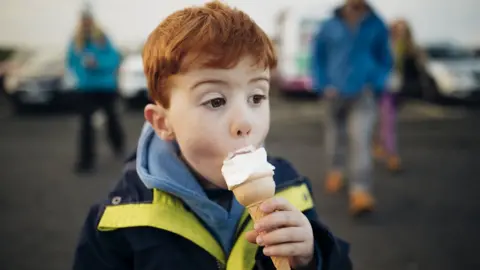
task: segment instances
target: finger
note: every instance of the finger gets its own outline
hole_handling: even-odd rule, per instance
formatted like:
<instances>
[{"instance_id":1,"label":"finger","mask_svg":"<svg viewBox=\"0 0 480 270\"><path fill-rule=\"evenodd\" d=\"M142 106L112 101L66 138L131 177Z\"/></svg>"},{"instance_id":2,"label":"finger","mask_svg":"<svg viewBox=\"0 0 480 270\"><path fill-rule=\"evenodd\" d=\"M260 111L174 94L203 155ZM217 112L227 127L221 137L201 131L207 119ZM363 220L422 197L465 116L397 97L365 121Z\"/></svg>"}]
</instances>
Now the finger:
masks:
<instances>
[{"instance_id":1,"label":"finger","mask_svg":"<svg viewBox=\"0 0 480 270\"><path fill-rule=\"evenodd\" d=\"M267 200L260 205L260 210L267 214L271 213L275 211L282 211L280 210L290 211L295 210L295 208L289 201L282 197L274 197L272 198Z\"/></svg>"},{"instance_id":2,"label":"finger","mask_svg":"<svg viewBox=\"0 0 480 270\"><path fill-rule=\"evenodd\" d=\"M270 246L268 246L263 249L263 253L267 256L289 257L299 256L303 256L308 253L309 253L309 249L310 247L304 242L298 242L296 243L288 243Z\"/></svg>"},{"instance_id":3,"label":"finger","mask_svg":"<svg viewBox=\"0 0 480 270\"><path fill-rule=\"evenodd\" d=\"M257 232L253 230L254 231L248 231L245 236L248 242L255 244L257 244L257 240L258 234Z\"/></svg>"},{"instance_id":4,"label":"finger","mask_svg":"<svg viewBox=\"0 0 480 270\"><path fill-rule=\"evenodd\" d=\"M257 232L270 231L278 228L285 227L298 227L303 225L305 221L305 217L302 212L296 211L277 211L266 216L261 219L255 223L254 227Z\"/></svg>"},{"instance_id":5,"label":"finger","mask_svg":"<svg viewBox=\"0 0 480 270\"><path fill-rule=\"evenodd\" d=\"M257 236L257 244L264 246L269 246L281 244L286 243L303 242L307 240L307 234L304 228L300 227L286 227L288 228L283 228L275 230L265 234Z\"/></svg>"}]
</instances>

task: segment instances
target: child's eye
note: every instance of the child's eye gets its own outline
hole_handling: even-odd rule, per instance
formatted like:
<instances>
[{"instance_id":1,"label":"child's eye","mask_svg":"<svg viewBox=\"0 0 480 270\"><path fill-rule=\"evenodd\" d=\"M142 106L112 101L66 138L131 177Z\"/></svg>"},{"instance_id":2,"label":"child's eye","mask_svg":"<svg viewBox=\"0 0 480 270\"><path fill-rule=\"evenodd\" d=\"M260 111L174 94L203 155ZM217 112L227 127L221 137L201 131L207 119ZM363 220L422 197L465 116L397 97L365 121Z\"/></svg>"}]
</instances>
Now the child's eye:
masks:
<instances>
[{"instance_id":1,"label":"child's eye","mask_svg":"<svg viewBox=\"0 0 480 270\"><path fill-rule=\"evenodd\" d=\"M202 105L208 106L212 108L218 108L225 105L226 104L226 100L223 98L216 98L209 100Z\"/></svg>"},{"instance_id":2,"label":"child's eye","mask_svg":"<svg viewBox=\"0 0 480 270\"><path fill-rule=\"evenodd\" d=\"M253 95L252 97L251 95L249 102L253 103L254 104L259 104L264 100L266 100L266 95Z\"/></svg>"}]
</instances>

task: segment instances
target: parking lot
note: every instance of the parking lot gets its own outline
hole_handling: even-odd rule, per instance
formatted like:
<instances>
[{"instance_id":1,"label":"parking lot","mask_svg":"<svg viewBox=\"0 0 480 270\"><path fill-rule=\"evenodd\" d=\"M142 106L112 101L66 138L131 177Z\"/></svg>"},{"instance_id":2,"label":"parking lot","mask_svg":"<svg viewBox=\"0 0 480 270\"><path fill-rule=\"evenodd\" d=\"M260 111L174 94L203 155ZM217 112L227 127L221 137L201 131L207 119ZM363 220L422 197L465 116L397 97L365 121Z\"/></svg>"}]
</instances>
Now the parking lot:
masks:
<instances>
[{"instance_id":1,"label":"parking lot","mask_svg":"<svg viewBox=\"0 0 480 270\"><path fill-rule=\"evenodd\" d=\"M476 248L480 240L480 201L478 197L480 190L480 161L480 111L460 106L447 106L433 105L417 101L406 104L400 115L399 139L405 170L401 175L391 175L378 165L375 174L378 209L370 218L355 220L348 217L346 193L335 196L325 195L322 184L323 168L323 147L322 106L317 102L287 100L275 97L272 101L272 127L266 146L271 154L284 156L313 181L317 208L322 219L339 236L348 240L352 245L352 259L357 270L436 269L480 269ZM2 215L0 226L0 268L8 270L69 270L79 230L89 205L102 198L120 175L121 162L111 155L106 144L99 143L99 169L95 175L87 177L75 176L72 171L75 154L77 125L75 116L68 114L37 114L18 117L11 114L4 100L0 100L0 153L1 167L0 208ZM143 120L141 112L129 112L122 115L128 138L129 148L134 149ZM100 128L99 138L103 135Z\"/></svg>"}]
</instances>

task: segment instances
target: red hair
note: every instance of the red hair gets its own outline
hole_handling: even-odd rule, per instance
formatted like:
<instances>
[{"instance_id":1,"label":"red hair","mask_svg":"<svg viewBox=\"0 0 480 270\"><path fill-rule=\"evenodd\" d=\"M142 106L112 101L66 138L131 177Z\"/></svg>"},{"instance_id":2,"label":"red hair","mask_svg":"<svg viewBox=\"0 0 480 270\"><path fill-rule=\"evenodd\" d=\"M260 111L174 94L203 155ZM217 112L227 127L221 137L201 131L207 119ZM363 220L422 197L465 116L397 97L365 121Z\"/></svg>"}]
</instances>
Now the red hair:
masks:
<instances>
[{"instance_id":1,"label":"red hair","mask_svg":"<svg viewBox=\"0 0 480 270\"><path fill-rule=\"evenodd\" d=\"M217 1L212 1L200 7L190 7L173 13L157 26L149 36L144 46L142 55L145 75L146 75L150 98L167 108L169 107L169 97L170 79L175 75L183 73L195 68L205 67L210 68L222 68L226 69L234 67L243 57L252 56L257 66L267 69L274 69L277 64L277 60L272 42L262 29L244 12L230 7Z\"/></svg>"}]
</instances>

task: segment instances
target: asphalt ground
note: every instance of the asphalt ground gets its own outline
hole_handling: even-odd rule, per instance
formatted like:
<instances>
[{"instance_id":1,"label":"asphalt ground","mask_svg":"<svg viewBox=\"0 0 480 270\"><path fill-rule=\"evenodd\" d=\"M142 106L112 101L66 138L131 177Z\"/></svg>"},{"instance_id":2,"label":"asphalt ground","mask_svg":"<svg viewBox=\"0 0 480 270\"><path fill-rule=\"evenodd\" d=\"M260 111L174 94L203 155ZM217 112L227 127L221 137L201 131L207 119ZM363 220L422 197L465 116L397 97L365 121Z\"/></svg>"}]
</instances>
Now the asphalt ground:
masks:
<instances>
[{"instance_id":1,"label":"asphalt ground","mask_svg":"<svg viewBox=\"0 0 480 270\"><path fill-rule=\"evenodd\" d=\"M480 157L480 112L471 108L433 105L416 101L405 104L400 114L399 143L405 171L395 176L385 170L383 164L377 164L375 171L375 192L378 205L375 213L365 219L352 219L347 212L347 194L326 195L323 188L324 165L323 160L323 146L322 105L317 102L274 98L272 102L272 126L266 145L270 153L286 157L304 174L312 180L319 215L335 234L349 241L355 269L363 270L430 269L442 270L453 269L480 269L480 262L476 248L480 242L478 230L480 226ZM70 269L75 244L89 205L102 198L120 176L122 163L114 158L103 139L102 118L98 118L98 149L99 155L98 172L88 177L72 174L77 136L77 118L70 114L40 114L12 116L4 100L0 100L0 212L2 216L0 224L0 269L11 270L33 269L38 270L59 270ZM124 112L122 117L130 149L134 150L143 120L141 112Z\"/></svg>"}]
</instances>

